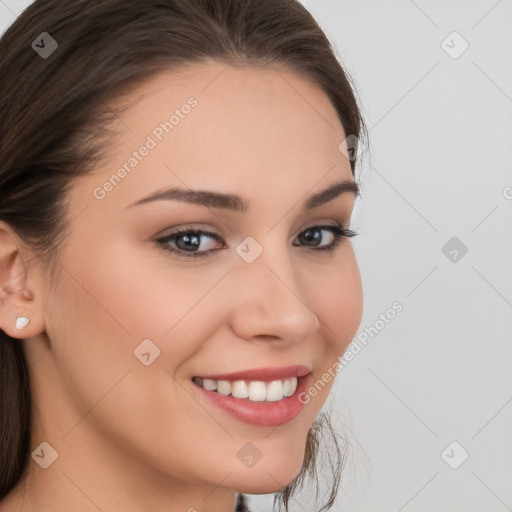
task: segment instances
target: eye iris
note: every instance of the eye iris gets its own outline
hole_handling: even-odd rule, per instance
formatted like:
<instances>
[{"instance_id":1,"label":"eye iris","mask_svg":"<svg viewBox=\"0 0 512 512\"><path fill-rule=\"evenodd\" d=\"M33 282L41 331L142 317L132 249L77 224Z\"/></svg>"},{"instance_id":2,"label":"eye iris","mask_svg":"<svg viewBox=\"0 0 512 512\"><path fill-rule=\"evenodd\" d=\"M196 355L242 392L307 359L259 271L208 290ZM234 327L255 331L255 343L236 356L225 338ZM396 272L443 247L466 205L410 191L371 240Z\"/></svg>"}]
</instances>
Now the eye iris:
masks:
<instances>
[{"instance_id":1,"label":"eye iris","mask_svg":"<svg viewBox=\"0 0 512 512\"><path fill-rule=\"evenodd\" d=\"M176 238L176 245L181 249L186 250L190 248L196 248L200 246L200 236L199 236L195 234L192 235L186 234L180 236ZM184 244L180 244L180 240L184 240ZM179 246L182 245L182 247Z\"/></svg>"},{"instance_id":2,"label":"eye iris","mask_svg":"<svg viewBox=\"0 0 512 512\"><path fill-rule=\"evenodd\" d=\"M316 242L320 242L322 237L321 232L321 230L317 229L309 229L304 232L304 236L303 237L306 242L312 242L310 241Z\"/></svg>"}]
</instances>

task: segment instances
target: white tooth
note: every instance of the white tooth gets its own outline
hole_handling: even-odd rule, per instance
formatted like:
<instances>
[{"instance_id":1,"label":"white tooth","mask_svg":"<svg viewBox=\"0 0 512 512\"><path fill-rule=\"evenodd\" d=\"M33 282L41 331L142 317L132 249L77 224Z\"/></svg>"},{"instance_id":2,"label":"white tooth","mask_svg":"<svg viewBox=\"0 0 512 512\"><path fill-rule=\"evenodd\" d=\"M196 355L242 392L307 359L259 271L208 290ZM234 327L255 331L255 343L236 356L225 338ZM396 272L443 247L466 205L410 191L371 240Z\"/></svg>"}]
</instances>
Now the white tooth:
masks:
<instances>
[{"instance_id":1,"label":"white tooth","mask_svg":"<svg viewBox=\"0 0 512 512\"><path fill-rule=\"evenodd\" d=\"M217 381L210 379L203 379L203 388L207 390L214 391L217 389Z\"/></svg>"},{"instance_id":2,"label":"white tooth","mask_svg":"<svg viewBox=\"0 0 512 512\"><path fill-rule=\"evenodd\" d=\"M235 381L232 385L232 390L231 392L233 397L238 398L248 398L249 396L249 392L247 384L245 381Z\"/></svg>"},{"instance_id":3,"label":"white tooth","mask_svg":"<svg viewBox=\"0 0 512 512\"><path fill-rule=\"evenodd\" d=\"M297 386L297 377L292 377L290 380L289 396L293 395L295 393Z\"/></svg>"},{"instance_id":4,"label":"white tooth","mask_svg":"<svg viewBox=\"0 0 512 512\"><path fill-rule=\"evenodd\" d=\"M281 381L277 380L278 381L273 381L267 384L266 401L277 401L283 399L283 386Z\"/></svg>"},{"instance_id":5,"label":"white tooth","mask_svg":"<svg viewBox=\"0 0 512 512\"><path fill-rule=\"evenodd\" d=\"M290 387L290 383L289 379L285 379L282 383L283 389L283 394L286 398L287 397L290 395L289 391Z\"/></svg>"},{"instance_id":6,"label":"white tooth","mask_svg":"<svg viewBox=\"0 0 512 512\"><path fill-rule=\"evenodd\" d=\"M225 381L219 380L217 384L217 391L218 393L226 396L231 394L231 383L227 381Z\"/></svg>"},{"instance_id":7,"label":"white tooth","mask_svg":"<svg viewBox=\"0 0 512 512\"><path fill-rule=\"evenodd\" d=\"M264 401L266 397L266 386L264 382L254 381L249 383L248 389L249 393L249 399L252 401Z\"/></svg>"}]
</instances>

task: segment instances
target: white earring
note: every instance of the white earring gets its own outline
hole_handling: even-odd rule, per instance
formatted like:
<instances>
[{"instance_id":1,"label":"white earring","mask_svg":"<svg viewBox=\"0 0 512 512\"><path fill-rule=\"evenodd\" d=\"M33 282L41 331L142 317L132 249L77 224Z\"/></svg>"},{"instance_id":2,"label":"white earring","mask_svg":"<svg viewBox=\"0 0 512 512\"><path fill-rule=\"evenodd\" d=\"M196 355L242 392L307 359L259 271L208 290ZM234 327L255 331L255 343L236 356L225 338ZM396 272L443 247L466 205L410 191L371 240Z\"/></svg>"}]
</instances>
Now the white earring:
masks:
<instances>
[{"instance_id":1,"label":"white earring","mask_svg":"<svg viewBox=\"0 0 512 512\"><path fill-rule=\"evenodd\" d=\"M24 316L20 316L22 317L16 317L16 329L21 329L25 328L28 324L30 320L26 317Z\"/></svg>"}]
</instances>

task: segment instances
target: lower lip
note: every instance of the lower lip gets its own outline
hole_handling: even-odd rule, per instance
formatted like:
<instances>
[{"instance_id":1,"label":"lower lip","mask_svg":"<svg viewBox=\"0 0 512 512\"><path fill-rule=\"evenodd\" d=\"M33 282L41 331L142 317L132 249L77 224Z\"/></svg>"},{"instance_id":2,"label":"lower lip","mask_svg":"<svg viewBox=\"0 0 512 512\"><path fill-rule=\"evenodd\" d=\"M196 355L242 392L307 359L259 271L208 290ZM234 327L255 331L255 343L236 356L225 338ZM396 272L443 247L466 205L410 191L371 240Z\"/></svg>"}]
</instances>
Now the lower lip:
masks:
<instances>
[{"instance_id":1,"label":"lower lip","mask_svg":"<svg viewBox=\"0 0 512 512\"><path fill-rule=\"evenodd\" d=\"M258 402L254 402L247 399L238 399L230 395L226 396L216 392L207 390L192 383L192 386L204 397L236 419L245 423L265 427L271 427L286 424L298 416L304 406L298 399L300 393L307 391L311 373L305 376L298 378L297 388L294 394L281 400L273 402L264 401Z\"/></svg>"}]
</instances>

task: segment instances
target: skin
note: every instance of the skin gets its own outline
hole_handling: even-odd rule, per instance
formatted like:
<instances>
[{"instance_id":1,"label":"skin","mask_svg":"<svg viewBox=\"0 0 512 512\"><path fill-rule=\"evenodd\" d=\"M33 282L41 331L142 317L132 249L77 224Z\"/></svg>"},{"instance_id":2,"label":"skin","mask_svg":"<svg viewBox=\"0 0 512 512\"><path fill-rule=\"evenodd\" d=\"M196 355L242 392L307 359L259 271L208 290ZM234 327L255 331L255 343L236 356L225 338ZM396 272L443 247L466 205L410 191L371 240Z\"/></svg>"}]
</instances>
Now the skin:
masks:
<instances>
[{"instance_id":1,"label":"skin","mask_svg":"<svg viewBox=\"0 0 512 512\"><path fill-rule=\"evenodd\" d=\"M312 369L312 383L331 367L355 335L362 316L361 281L351 241L346 238L333 253L291 243L305 229L321 223L348 227L355 197L348 191L312 211L300 211L302 200L342 179L353 181L349 161L337 148L346 136L332 104L319 87L281 67L233 67L211 62L156 76L127 98L134 102L119 124L120 137L107 161L71 187L69 215L73 220L50 291L43 279L37 259L29 266L30 252L5 222L0 224L2 295L0 328L22 342L32 376L34 407L33 449L46 440L58 453L58 459L44 471L31 458L27 476L0 506L0 510L138 511L231 511L236 492L272 493L291 483L301 468L306 437L332 386L332 379L304 408L296 419L279 427L260 427L240 422L197 396L191 376L304 363ZM95 199L93 190L104 183L145 141L154 128L193 95L199 103L104 199ZM170 186L239 194L250 204L249 212L243 213L168 200L127 207L152 192ZM166 250L154 240L185 226L220 233L226 247L204 258L188 258ZM249 235L263 247L262 255L249 265L234 250ZM146 367L134 356L133 351L147 337L160 349L160 356ZM236 456L247 442L255 444L263 457L249 469ZM14 328L15 316L27 315L31 322L22 332ZM200 251L220 248L222 244L203 236ZM324 229L321 245L328 245L334 237Z\"/></svg>"}]
</instances>

